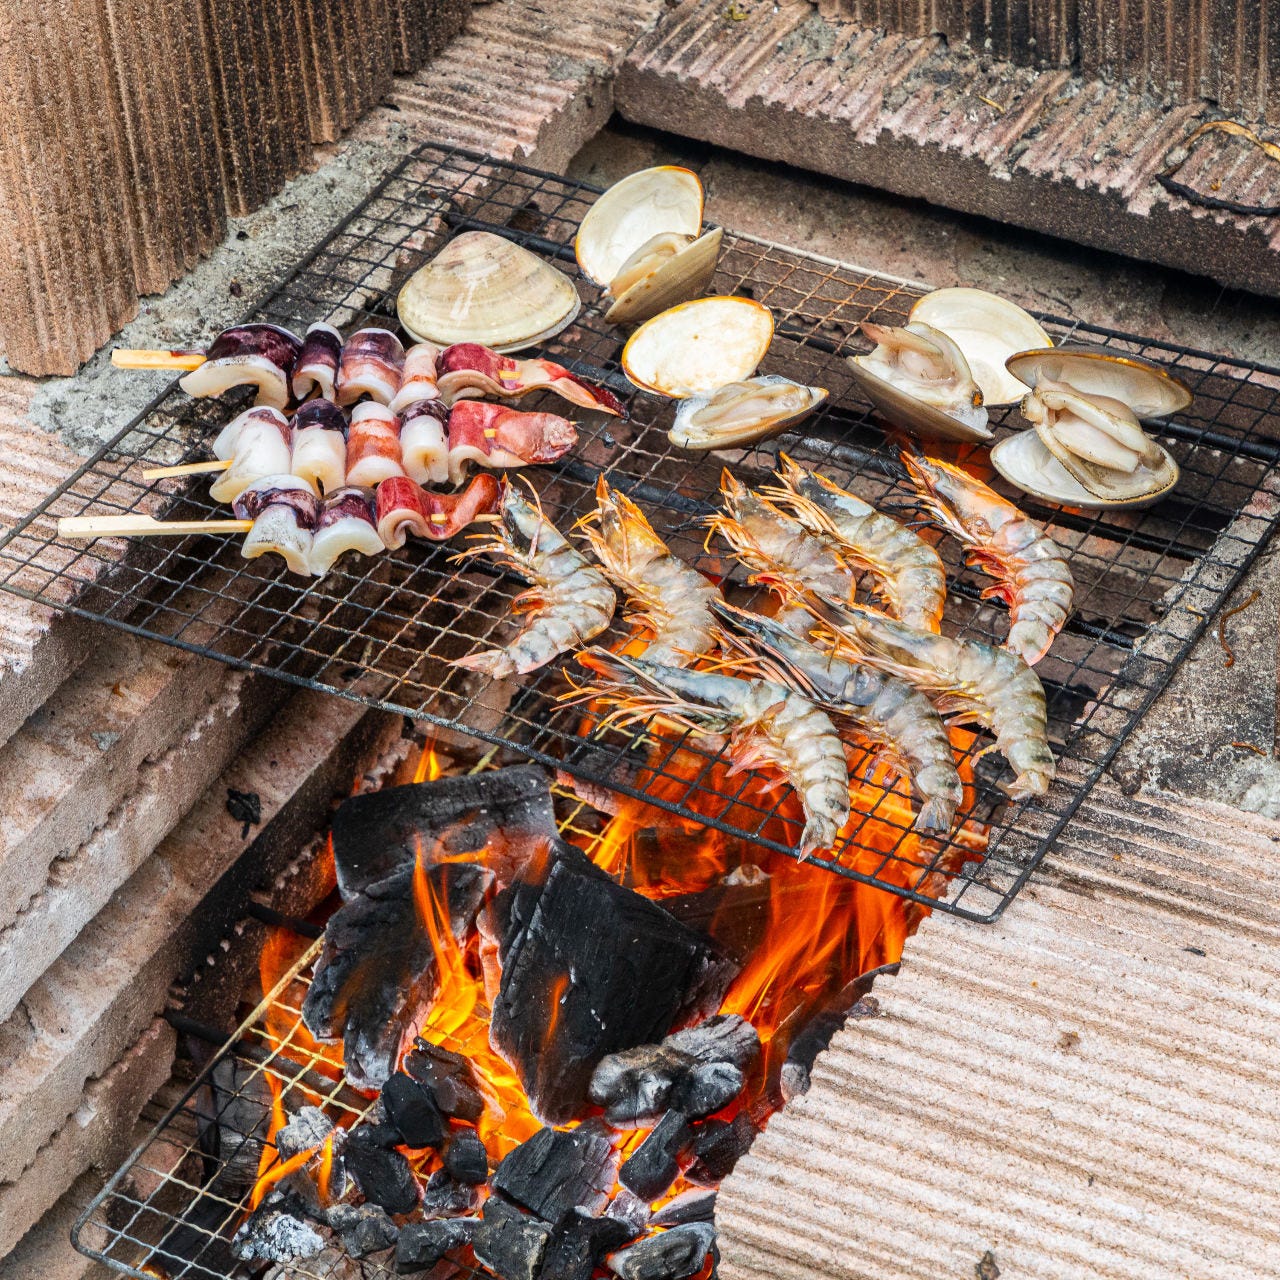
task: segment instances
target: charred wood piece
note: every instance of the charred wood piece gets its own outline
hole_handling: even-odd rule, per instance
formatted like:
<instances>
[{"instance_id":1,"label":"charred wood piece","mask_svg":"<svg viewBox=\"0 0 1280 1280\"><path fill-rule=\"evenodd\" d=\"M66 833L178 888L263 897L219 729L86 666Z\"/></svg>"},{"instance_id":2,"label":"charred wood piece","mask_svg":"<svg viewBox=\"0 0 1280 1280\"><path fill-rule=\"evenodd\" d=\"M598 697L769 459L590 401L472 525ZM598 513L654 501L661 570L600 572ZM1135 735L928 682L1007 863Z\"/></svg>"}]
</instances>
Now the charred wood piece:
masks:
<instances>
[{"instance_id":1,"label":"charred wood piece","mask_svg":"<svg viewBox=\"0 0 1280 1280\"><path fill-rule=\"evenodd\" d=\"M418 1203L419 1189L407 1159L402 1153L359 1138L357 1130L352 1132L344 1148L346 1170L365 1199L392 1214L403 1214L411 1211Z\"/></svg>"},{"instance_id":2,"label":"charred wood piece","mask_svg":"<svg viewBox=\"0 0 1280 1280\"><path fill-rule=\"evenodd\" d=\"M405 1146L415 1150L438 1147L443 1141L445 1133L445 1123L431 1093L414 1079L405 1074L397 1072L388 1079L381 1092L382 1107L388 1124L397 1131Z\"/></svg>"},{"instance_id":3,"label":"charred wood piece","mask_svg":"<svg viewBox=\"0 0 1280 1280\"><path fill-rule=\"evenodd\" d=\"M479 1205L479 1192L476 1186L459 1182L446 1170L440 1169L431 1174L422 1192L421 1209L427 1218L456 1217L473 1213Z\"/></svg>"},{"instance_id":4,"label":"charred wood piece","mask_svg":"<svg viewBox=\"0 0 1280 1280\"><path fill-rule=\"evenodd\" d=\"M546 1224L521 1212L517 1207L495 1195L486 1202L481 1222L472 1239L472 1245L477 1260L503 1280L535 1280L547 1249L551 1228Z\"/></svg>"},{"instance_id":5,"label":"charred wood piece","mask_svg":"<svg viewBox=\"0 0 1280 1280\"><path fill-rule=\"evenodd\" d=\"M389 1150L401 1144L400 1132L388 1123L367 1121L354 1127L347 1132L347 1140Z\"/></svg>"},{"instance_id":6,"label":"charred wood piece","mask_svg":"<svg viewBox=\"0 0 1280 1280\"><path fill-rule=\"evenodd\" d=\"M306 1026L317 1039L330 1042L342 1039L347 1077L359 1088L380 1088L390 1076L403 1048L407 1048L430 1008L439 982L430 937L418 918L411 867L406 867L371 885L339 909L327 923L323 949L301 1012ZM425 874L436 901L446 904L452 932L461 940L468 932L492 875L473 864L430 867Z\"/></svg>"},{"instance_id":7,"label":"charred wood piece","mask_svg":"<svg viewBox=\"0 0 1280 1280\"><path fill-rule=\"evenodd\" d=\"M756 868L743 866L706 890L663 899L663 906L684 923L709 935L740 963L744 963L762 943L769 926L773 890L770 876Z\"/></svg>"},{"instance_id":8,"label":"charred wood piece","mask_svg":"<svg viewBox=\"0 0 1280 1280\"><path fill-rule=\"evenodd\" d=\"M609 1268L623 1280L684 1280L701 1270L709 1253L715 1254L715 1228L711 1223L697 1222L674 1227L648 1237L636 1244L615 1253L608 1259Z\"/></svg>"},{"instance_id":9,"label":"charred wood piece","mask_svg":"<svg viewBox=\"0 0 1280 1280\"><path fill-rule=\"evenodd\" d=\"M552 848L536 880L523 879L496 900L502 967L500 990L492 1008L491 1044L517 1071L535 1114L549 1124L562 1124L578 1116L586 1104L588 1085L598 1062L608 1054L660 1039L672 1026L717 1005L738 968L710 939L685 926L652 901L617 884L576 849L560 843ZM554 1015L555 1034L547 1036Z\"/></svg>"},{"instance_id":10,"label":"charred wood piece","mask_svg":"<svg viewBox=\"0 0 1280 1280\"><path fill-rule=\"evenodd\" d=\"M335 1129L333 1121L318 1107L305 1105L275 1134L275 1144L281 1160L289 1160L303 1151L318 1148Z\"/></svg>"},{"instance_id":11,"label":"charred wood piece","mask_svg":"<svg viewBox=\"0 0 1280 1280\"><path fill-rule=\"evenodd\" d=\"M818 1055L828 1047L835 1033L843 1027L846 1021L879 1016L879 1003L875 996L865 995L855 1001L852 1007L838 1007L821 1010L792 1041L780 1073L779 1086L784 1103L809 1091L811 1083L811 1072Z\"/></svg>"},{"instance_id":12,"label":"charred wood piece","mask_svg":"<svg viewBox=\"0 0 1280 1280\"><path fill-rule=\"evenodd\" d=\"M681 1193L661 1208L651 1219L652 1225L661 1227L676 1226L694 1222L714 1222L717 1191L709 1189L699 1189Z\"/></svg>"},{"instance_id":13,"label":"charred wood piece","mask_svg":"<svg viewBox=\"0 0 1280 1280\"><path fill-rule=\"evenodd\" d=\"M480 1218L456 1218L452 1219L410 1223L402 1229L396 1244L395 1269L398 1274L410 1274L426 1270L434 1266L447 1254L472 1242L481 1224Z\"/></svg>"},{"instance_id":14,"label":"charred wood piece","mask_svg":"<svg viewBox=\"0 0 1280 1280\"><path fill-rule=\"evenodd\" d=\"M492 1187L546 1223L553 1224L572 1209L580 1207L593 1216L601 1212L608 1203L608 1191L615 1184L617 1173L617 1153L609 1137L592 1125L584 1124L572 1130L544 1128L509 1153L498 1166L492 1178Z\"/></svg>"},{"instance_id":15,"label":"charred wood piece","mask_svg":"<svg viewBox=\"0 0 1280 1280\"><path fill-rule=\"evenodd\" d=\"M682 1160L689 1155L693 1147L694 1135L682 1113L673 1110L666 1113L658 1124L629 1158L623 1163L619 1172L619 1181L643 1199L651 1201L661 1194L673 1183L680 1172Z\"/></svg>"},{"instance_id":16,"label":"charred wood piece","mask_svg":"<svg viewBox=\"0 0 1280 1280\"><path fill-rule=\"evenodd\" d=\"M221 1058L213 1067L208 1088L200 1091L195 1105L201 1147L217 1164L216 1190L234 1200L242 1190L253 1186L257 1178L271 1123L273 1100L266 1074L235 1056Z\"/></svg>"},{"instance_id":17,"label":"charred wood piece","mask_svg":"<svg viewBox=\"0 0 1280 1280\"><path fill-rule=\"evenodd\" d=\"M397 1245L400 1229L383 1208L372 1205L338 1205L328 1213L328 1224L338 1233L349 1256L360 1259Z\"/></svg>"},{"instance_id":18,"label":"charred wood piece","mask_svg":"<svg viewBox=\"0 0 1280 1280\"><path fill-rule=\"evenodd\" d=\"M648 1200L642 1198L625 1186L620 1186L609 1205L606 1215L623 1223L631 1232L631 1239L641 1235L649 1226L651 1218L651 1208Z\"/></svg>"},{"instance_id":19,"label":"charred wood piece","mask_svg":"<svg viewBox=\"0 0 1280 1280\"><path fill-rule=\"evenodd\" d=\"M596 1268L607 1255L633 1239L636 1233L628 1225L617 1219L609 1217L598 1218L590 1216L579 1209L574 1209L555 1224L550 1235L537 1280L590 1280Z\"/></svg>"},{"instance_id":20,"label":"charred wood piece","mask_svg":"<svg viewBox=\"0 0 1280 1280\"><path fill-rule=\"evenodd\" d=\"M443 1161L445 1171L458 1182L470 1185L481 1185L487 1181L489 1174L487 1149L475 1130L462 1129L453 1133L444 1152Z\"/></svg>"},{"instance_id":21,"label":"charred wood piece","mask_svg":"<svg viewBox=\"0 0 1280 1280\"><path fill-rule=\"evenodd\" d=\"M716 1187L731 1172L742 1155L746 1153L755 1137L756 1129L749 1115L745 1111L739 1113L732 1121L710 1120L698 1127L695 1134L694 1149L695 1160L684 1172L685 1179L694 1185Z\"/></svg>"},{"instance_id":22,"label":"charred wood piece","mask_svg":"<svg viewBox=\"0 0 1280 1280\"><path fill-rule=\"evenodd\" d=\"M760 1043L758 1034L753 1026L738 1014L714 1016L668 1036L664 1042L667 1048L687 1054L699 1064L729 1063L745 1072L759 1056Z\"/></svg>"},{"instance_id":23,"label":"charred wood piece","mask_svg":"<svg viewBox=\"0 0 1280 1280\"><path fill-rule=\"evenodd\" d=\"M532 843L556 838L554 809L547 774L536 766L524 765L472 775L446 777L433 781L388 788L347 799L335 812L332 825L333 847L338 886L343 898L350 901L387 876L413 865L420 852L428 864L463 860L467 854L485 854L485 865L509 870L508 880L527 855Z\"/></svg>"},{"instance_id":24,"label":"charred wood piece","mask_svg":"<svg viewBox=\"0 0 1280 1280\"><path fill-rule=\"evenodd\" d=\"M483 1114L485 1105L470 1062L464 1057L418 1037L414 1050L405 1057L403 1065L407 1073L429 1090L439 1111L444 1115L471 1123L478 1122Z\"/></svg>"},{"instance_id":25,"label":"charred wood piece","mask_svg":"<svg viewBox=\"0 0 1280 1280\"><path fill-rule=\"evenodd\" d=\"M299 1211L301 1206L294 1198L278 1191L271 1191L236 1231L230 1246L233 1256L243 1262L286 1262L313 1257L324 1249L325 1241L312 1225L302 1220Z\"/></svg>"}]
</instances>

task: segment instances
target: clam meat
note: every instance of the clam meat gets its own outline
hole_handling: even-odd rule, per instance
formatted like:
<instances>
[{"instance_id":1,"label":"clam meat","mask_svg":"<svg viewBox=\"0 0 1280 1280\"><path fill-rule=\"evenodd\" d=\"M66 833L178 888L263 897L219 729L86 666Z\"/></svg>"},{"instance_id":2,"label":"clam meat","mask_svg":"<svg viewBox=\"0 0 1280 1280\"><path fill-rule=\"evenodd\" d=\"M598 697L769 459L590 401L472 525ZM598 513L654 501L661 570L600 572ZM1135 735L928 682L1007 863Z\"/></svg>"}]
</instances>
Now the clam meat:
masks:
<instances>
[{"instance_id":1,"label":"clam meat","mask_svg":"<svg viewBox=\"0 0 1280 1280\"><path fill-rule=\"evenodd\" d=\"M1004 438L993 447L990 454L992 464L1003 477L1018 489L1051 503L1081 510L1103 510L1148 506L1162 495L1158 492L1129 499L1101 497L1083 486L1047 448L1036 431L1023 431Z\"/></svg>"},{"instance_id":2,"label":"clam meat","mask_svg":"<svg viewBox=\"0 0 1280 1280\"><path fill-rule=\"evenodd\" d=\"M852 357L848 362L856 382L878 410L895 425L920 436L970 441L990 439L982 393L961 350L949 336L925 323L913 321L904 327L891 327L870 323L860 325L865 335L878 344L870 354Z\"/></svg>"},{"instance_id":3,"label":"clam meat","mask_svg":"<svg viewBox=\"0 0 1280 1280\"><path fill-rule=\"evenodd\" d=\"M712 392L689 397L681 402L669 437L673 444L694 451L705 451L749 445L771 438L804 419L828 397L826 389L806 386L776 375L764 375L728 384Z\"/></svg>"},{"instance_id":4,"label":"clam meat","mask_svg":"<svg viewBox=\"0 0 1280 1280\"><path fill-rule=\"evenodd\" d=\"M1066 385L1078 392L1121 402L1140 420L1163 418L1186 408L1194 398L1188 387L1161 367L1145 360L1087 344L1065 344L1048 350L1027 350L1011 355L1007 361L1008 370L1026 386L1035 389L1044 381Z\"/></svg>"}]
</instances>

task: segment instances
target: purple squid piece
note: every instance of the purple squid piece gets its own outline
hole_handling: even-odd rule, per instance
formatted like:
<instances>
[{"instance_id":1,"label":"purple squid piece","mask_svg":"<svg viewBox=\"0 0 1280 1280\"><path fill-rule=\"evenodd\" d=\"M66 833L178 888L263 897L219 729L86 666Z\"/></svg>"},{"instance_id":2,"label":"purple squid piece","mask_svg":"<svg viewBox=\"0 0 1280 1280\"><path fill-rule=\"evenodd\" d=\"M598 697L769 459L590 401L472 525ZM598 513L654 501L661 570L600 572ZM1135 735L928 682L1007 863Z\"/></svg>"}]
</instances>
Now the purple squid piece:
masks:
<instances>
[{"instance_id":1,"label":"purple squid piece","mask_svg":"<svg viewBox=\"0 0 1280 1280\"><path fill-rule=\"evenodd\" d=\"M366 328L354 333L344 346L338 373L336 399L340 405L350 405L366 394L382 405L388 405L399 390L404 370L405 354L399 339L387 329Z\"/></svg>"},{"instance_id":2,"label":"purple squid piece","mask_svg":"<svg viewBox=\"0 0 1280 1280\"><path fill-rule=\"evenodd\" d=\"M384 543L377 532L371 491L352 487L343 487L328 495L320 512L313 538L309 561L310 572L318 577L327 572L336 560L347 551L355 551L366 556L372 556L384 550Z\"/></svg>"},{"instance_id":3,"label":"purple squid piece","mask_svg":"<svg viewBox=\"0 0 1280 1280\"><path fill-rule=\"evenodd\" d=\"M223 330L208 348L204 363L180 379L181 388L194 397L216 396L235 386L255 385L259 388L256 403L282 410L291 398L290 380L303 343L296 335L278 326L266 324L250 324Z\"/></svg>"},{"instance_id":4,"label":"purple squid piece","mask_svg":"<svg viewBox=\"0 0 1280 1280\"><path fill-rule=\"evenodd\" d=\"M292 375L291 385L294 398L301 401L315 388L324 400L333 401L342 350L342 340L337 330L325 323L315 323L308 329Z\"/></svg>"}]
</instances>

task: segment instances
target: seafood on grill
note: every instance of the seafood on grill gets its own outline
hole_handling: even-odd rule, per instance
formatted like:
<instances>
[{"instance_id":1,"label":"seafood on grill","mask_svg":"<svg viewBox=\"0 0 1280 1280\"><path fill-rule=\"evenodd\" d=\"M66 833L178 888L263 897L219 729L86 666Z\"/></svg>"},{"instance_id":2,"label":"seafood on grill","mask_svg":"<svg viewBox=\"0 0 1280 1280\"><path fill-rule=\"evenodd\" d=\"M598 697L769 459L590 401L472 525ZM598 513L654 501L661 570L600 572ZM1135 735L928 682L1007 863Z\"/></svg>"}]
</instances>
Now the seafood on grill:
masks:
<instances>
[{"instance_id":1,"label":"seafood on grill","mask_svg":"<svg viewBox=\"0 0 1280 1280\"><path fill-rule=\"evenodd\" d=\"M290 385L293 398L300 402L313 393L326 400L334 400L343 349L343 343L340 333L326 322L316 322L309 327L304 337L301 350L293 368Z\"/></svg>"},{"instance_id":2,"label":"seafood on grill","mask_svg":"<svg viewBox=\"0 0 1280 1280\"><path fill-rule=\"evenodd\" d=\"M350 551L366 556L376 555L386 548L377 528L373 498L369 490L353 487L345 487L326 494L319 511L313 534L308 563L309 572L316 577L325 575L340 557Z\"/></svg>"},{"instance_id":3,"label":"seafood on grill","mask_svg":"<svg viewBox=\"0 0 1280 1280\"><path fill-rule=\"evenodd\" d=\"M825 388L807 386L777 375L762 375L726 384L713 391L688 397L680 402L668 437L674 445L693 451L706 451L739 447L770 439L802 421L828 398Z\"/></svg>"},{"instance_id":4,"label":"seafood on grill","mask_svg":"<svg viewBox=\"0 0 1280 1280\"><path fill-rule=\"evenodd\" d=\"M191 353L199 363L179 380L182 390L195 397L217 396L236 386L254 385L258 388L256 403L282 409L290 402L292 373L303 346L302 340L289 330L270 324L250 324L231 327L218 335L203 354ZM123 367L148 367L119 359L113 354L113 362ZM122 356L127 357L136 353L124 352Z\"/></svg>"},{"instance_id":5,"label":"seafood on grill","mask_svg":"<svg viewBox=\"0 0 1280 1280\"><path fill-rule=\"evenodd\" d=\"M876 583L876 591L897 619L920 630L939 633L947 592L946 571L935 549L910 528L817 473L808 471L783 453L778 472L779 485L762 488L763 495L794 518L811 533L836 540L847 563L872 575Z\"/></svg>"},{"instance_id":6,"label":"seafood on grill","mask_svg":"<svg viewBox=\"0 0 1280 1280\"><path fill-rule=\"evenodd\" d=\"M893 327L865 322L860 325L863 334L877 344L871 353L848 358L848 366L860 390L892 424L919 436L965 441L983 441L991 439L982 393L959 346L944 333L923 322L911 321L906 326Z\"/></svg>"},{"instance_id":7,"label":"seafood on grill","mask_svg":"<svg viewBox=\"0 0 1280 1280\"><path fill-rule=\"evenodd\" d=\"M918 830L942 833L949 831L964 793L947 730L928 697L903 679L843 659L793 634L775 620L717 601L711 607L723 626L720 636L727 646L746 655L759 654L766 660L759 672L766 678L792 686L840 721L846 720L874 745L878 758L910 781L920 806L914 825Z\"/></svg>"},{"instance_id":8,"label":"seafood on grill","mask_svg":"<svg viewBox=\"0 0 1280 1280\"><path fill-rule=\"evenodd\" d=\"M727 384L749 379L767 352L773 335L774 323L770 309L751 299L737 296L713 296L682 303L646 321L629 337L620 360L628 380L642 389L677 399L712 392Z\"/></svg>"},{"instance_id":9,"label":"seafood on grill","mask_svg":"<svg viewBox=\"0 0 1280 1280\"><path fill-rule=\"evenodd\" d=\"M421 342L410 347L404 354L404 363L398 388L387 405L393 412L402 413L413 404L437 399L441 394L438 385L438 363L442 352L433 343Z\"/></svg>"},{"instance_id":10,"label":"seafood on grill","mask_svg":"<svg viewBox=\"0 0 1280 1280\"><path fill-rule=\"evenodd\" d=\"M247 559L254 559L272 552L283 557L290 571L305 576L310 575L313 538L321 508L320 500L304 481L287 474L263 476L249 485L235 498L233 509L236 516L253 522L242 544L242 555Z\"/></svg>"},{"instance_id":11,"label":"seafood on grill","mask_svg":"<svg viewBox=\"0 0 1280 1280\"><path fill-rule=\"evenodd\" d=\"M625 405L607 388L586 381L555 362L533 358L520 360L477 343L457 343L445 349L439 356L437 385L441 396L451 405L464 398L516 398L539 391L549 391L581 407L620 417L626 417Z\"/></svg>"},{"instance_id":12,"label":"seafood on grill","mask_svg":"<svg viewBox=\"0 0 1280 1280\"><path fill-rule=\"evenodd\" d=\"M286 469L314 486L318 492L331 493L348 483L348 424L346 416L336 404L329 400L317 398L306 402L296 412L291 422L292 445L290 463Z\"/></svg>"},{"instance_id":13,"label":"seafood on grill","mask_svg":"<svg viewBox=\"0 0 1280 1280\"><path fill-rule=\"evenodd\" d=\"M919 299L912 307L908 320L926 324L946 335L961 351L983 396L983 402L988 408L1018 403L1025 393L1025 386L1006 368L1006 361L1016 353L1053 346L1051 338L1038 322L1024 310L1006 299L983 290L965 287L938 289Z\"/></svg>"},{"instance_id":14,"label":"seafood on grill","mask_svg":"<svg viewBox=\"0 0 1280 1280\"><path fill-rule=\"evenodd\" d=\"M449 412L440 398L414 401L403 410L400 429L401 459L405 474L419 484L445 484L450 477L449 441L447 431Z\"/></svg>"},{"instance_id":15,"label":"seafood on grill","mask_svg":"<svg viewBox=\"0 0 1280 1280\"><path fill-rule=\"evenodd\" d=\"M209 494L219 503L231 503L251 484L265 476L285 474L291 470L291 431L288 419L278 409L262 406L247 410L225 428L214 443L214 452L231 463L212 483Z\"/></svg>"},{"instance_id":16,"label":"seafood on grill","mask_svg":"<svg viewBox=\"0 0 1280 1280\"><path fill-rule=\"evenodd\" d=\"M400 340L388 330L377 328L366 328L358 331L343 345L335 390L336 402L344 407L354 404L366 395L380 405L387 406L399 391L403 379L405 352Z\"/></svg>"},{"instance_id":17,"label":"seafood on grill","mask_svg":"<svg viewBox=\"0 0 1280 1280\"><path fill-rule=\"evenodd\" d=\"M491 534L476 535L476 545L461 554L459 560L485 554L530 580L532 586L514 599L515 610L527 615L522 629L504 645L456 659L456 665L498 678L535 671L561 654L586 643L608 628L617 606L615 593L606 576L569 543L544 513L532 488L528 497L512 482L503 480L498 505L498 520Z\"/></svg>"},{"instance_id":18,"label":"seafood on grill","mask_svg":"<svg viewBox=\"0 0 1280 1280\"><path fill-rule=\"evenodd\" d=\"M650 635L644 654L646 661L681 668L713 648L715 625L710 606L721 598L718 586L674 555L633 501L624 494L610 488L603 475L597 480L597 507L579 523L608 577L626 595L628 621L640 625Z\"/></svg>"},{"instance_id":19,"label":"seafood on grill","mask_svg":"<svg viewBox=\"0 0 1280 1280\"><path fill-rule=\"evenodd\" d=\"M456 484L465 473L469 462L492 469L512 468L553 462L565 454L577 443L577 432L572 422L555 414L521 412L503 406L471 400L462 400L449 411L447 428L449 447L448 459L449 477Z\"/></svg>"},{"instance_id":20,"label":"seafood on grill","mask_svg":"<svg viewBox=\"0 0 1280 1280\"><path fill-rule=\"evenodd\" d=\"M1047 535L1041 526L976 478L951 463L904 451L901 458L922 505L931 517L966 547L968 563L995 578L995 583L984 590L981 597L1001 599L1010 609L1010 629L1004 645L1032 667L1044 657L1072 611L1074 583L1065 551Z\"/></svg>"},{"instance_id":21,"label":"seafood on grill","mask_svg":"<svg viewBox=\"0 0 1280 1280\"><path fill-rule=\"evenodd\" d=\"M401 325L417 342L430 342L441 347L463 342L481 344L500 352L521 350L556 335L575 319L581 306L578 294L570 278L530 251L501 236L482 231L465 231L451 238L432 260L410 277L398 294L397 309Z\"/></svg>"},{"instance_id":22,"label":"seafood on grill","mask_svg":"<svg viewBox=\"0 0 1280 1280\"><path fill-rule=\"evenodd\" d=\"M386 479L403 475L400 419L384 404L375 400L360 402L352 409L348 431L346 485L373 488Z\"/></svg>"},{"instance_id":23,"label":"seafood on grill","mask_svg":"<svg viewBox=\"0 0 1280 1280\"><path fill-rule=\"evenodd\" d=\"M747 770L770 766L778 770L794 790L804 810L805 824L798 846L801 858L832 847L850 815L849 780L844 745L828 715L810 700L785 685L758 679L744 679L722 673L683 669L616 655L597 647L580 654L578 661L602 679L597 683L577 688L569 697L576 702L592 701L610 708L601 725L625 727L657 717L691 733L726 741L731 776Z\"/></svg>"},{"instance_id":24,"label":"seafood on grill","mask_svg":"<svg viewBox=\"0 0 1280 1280\"><path fill-rule=\"evenodd\" d=\"M479 519L497 513L502 495L502 483L492 474L484 473L473 478L466 487L456 493L438 493L426 490L407 476L388 477L379 484L375 495L374 510L377 532L388 549L402 548L410 535L432 541L445 541Z\"/></svg>"},{"instance_id":25,"label":"seafood on grill","mask_svg":"<svg viewBox=\"0 0 1280 1280\"><path fill-rule=\"evenodd\" d=\"M696 297L706 289L713 278L723 233L718 228L700 236L704 199L703 187L695 172L676 166L659 166L632 173L604 192L583 217L575 242L575 255L584 275L606 290L613 301L604 319L613 324L639 323L678 303Z\"/></svg>"},{"instance_id":26,"label":"seafood on grill","mask_svg":"<svg viewBox=\"0 0 1280 1280\"><path fill-rule=\"evenodd\" d=\"M1015 771L1014 781L1005 788L1012 799L1020 800L1045 794L1055 774L1056 764L1048 743L1046 700L1042 683L1025 661L1015 653L973 640L921 632L858 604L830 605L803 595L798 601L810 609L816 621L814 639L847 660L868 665L906 681L928 695L942 715L981 725L993 734L996 748Z\"/></svg>"}]
</instances>

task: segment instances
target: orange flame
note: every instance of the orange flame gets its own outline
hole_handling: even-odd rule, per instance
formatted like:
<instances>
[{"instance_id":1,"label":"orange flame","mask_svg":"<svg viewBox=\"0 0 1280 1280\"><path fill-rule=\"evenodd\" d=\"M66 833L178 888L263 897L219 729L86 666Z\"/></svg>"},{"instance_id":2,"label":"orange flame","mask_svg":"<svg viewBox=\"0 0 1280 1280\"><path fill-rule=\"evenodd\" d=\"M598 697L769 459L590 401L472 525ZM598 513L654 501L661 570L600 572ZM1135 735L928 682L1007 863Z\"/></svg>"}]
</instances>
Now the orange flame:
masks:
<instances>
[{"instance_id":1,"label":"orange flame","mask_svg":"<svg viewBox=\"0 0 1280 1280\"><path fill-rule=\"evenodd\" d=\"M435 781L441 777L443 772L443 767L436 751L436 741L433 736L424 746L413 777L413 782Z\"/></svg>"}]
</instances>

